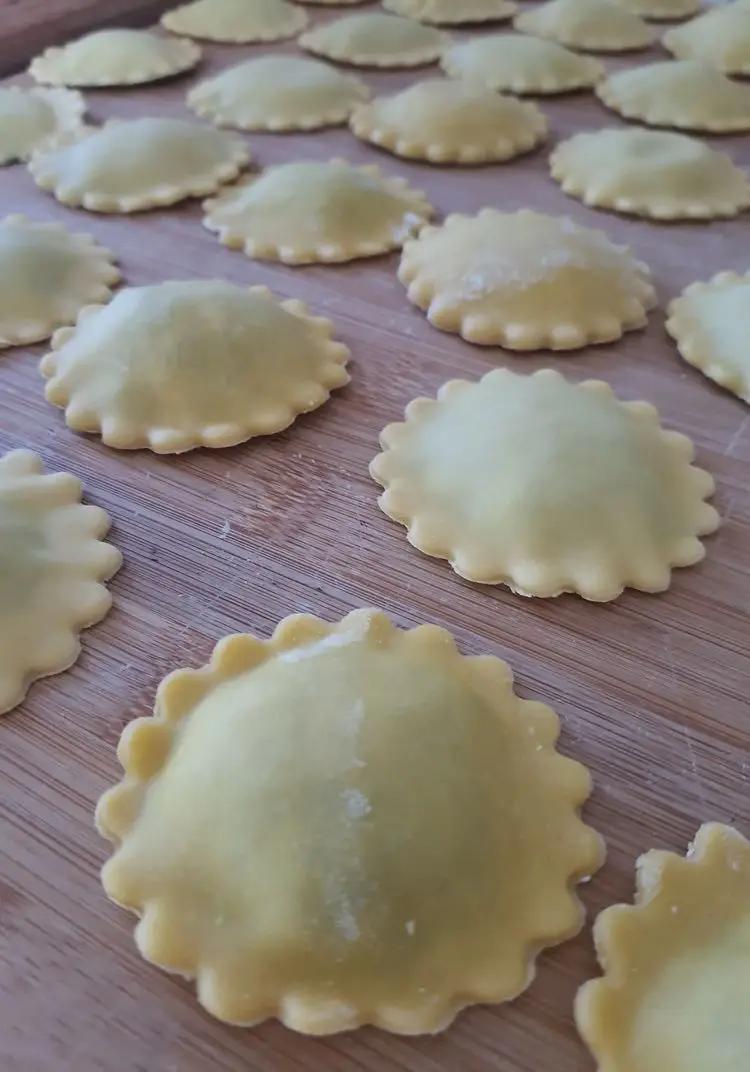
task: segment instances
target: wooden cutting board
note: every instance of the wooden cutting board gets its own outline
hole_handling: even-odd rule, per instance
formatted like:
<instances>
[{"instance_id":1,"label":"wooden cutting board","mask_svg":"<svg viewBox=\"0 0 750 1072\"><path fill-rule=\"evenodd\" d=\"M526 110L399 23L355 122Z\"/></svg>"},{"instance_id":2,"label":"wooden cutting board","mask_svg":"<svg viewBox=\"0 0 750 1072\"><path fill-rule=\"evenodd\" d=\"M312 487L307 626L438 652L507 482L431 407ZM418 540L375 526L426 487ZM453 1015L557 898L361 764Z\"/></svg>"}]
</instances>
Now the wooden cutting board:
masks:
<instances>
[{"instance_id":1,"label":"wooden cutting board","mask_svg":"<svg viewBox=\"0 0 750 1072\"><path fill-rule=\"evenodd\" d=\"M267 283L279 294L301 298L332 320L353 354L351 386L284 434L228 450L161 459L146 452L118 453L66 429L59 412L44 402L37 362L45 347L6 350L0 357L0 450L33 447L51 467L72 470L84 480L87 500L104 506L114 518L112 538L125 553L125 567L113 582L114 611L85 636L82 658L70 672L34 685L25 704L0 721L0 1067L6 1072L578 1072L592 1067L571 1023L575 988L595 971L589 932L539 958L537 980L510 1006L471 1008L442 1036L406 1039L369 1029L322 1040L300 1038L272 1021L254 1030L231 1030L202 1012L189 986L142 962L132 942L133 918L106 901L96 874L108 851L91 824L99 792L119 777L114 745L129 719L149 712L157 683L169 669L205 662L217 637L243 629L267 635L281 616L307 610L332 620L360 605L380 605L402 626L434 621L454 632L465 653L493 652L514 666L520 694L552 703L563 719L561 749L590 766L597 786L585 816L607 837L609 861L583 893L591 917L605 905L632 896L634 858L653 845L683 851L702 820L732 821L750 835L748 659L750 422L747 407L681 362L663 329L663 304L691 280L750 266L750 216L718 223L656 225L592 211L566 198L547 175L546 150L506 165L462 170L399 162L358 143L344 128L305 135L256 135L248 138L259 166L305 157L376 161L426 190L440 213L534 206L603 229L652 266L661 302L647 329L612 345L570 354L515 357L501 350L476 348L430 327L396 280L397 255L339 267L290 268L256 263L224 248L202 226L199 204L115 219L69 210L38 190L22 166L0 171L2 208L90 232L117 253L129 285L190 276ZM699 567L678 571L666 595L627 594L611 605L593 605L571 596L532 601L462 581L442 562L421 556L376 506L377 490L366 474L380 431L417 394L431 394L452 376L476 377L499 365L524 373L549 364L576 378L607 378L622 398L645 398L657 404L667 425L695 438L699 463L716 475L722 526ZM186 115L184 93L195 80L251 55L296 50L290 42L276 47L206 47L204 64L192 76L140 89L88 94L91 116ZM575 131L619 123L588 93L542 102L556 140ZM416 77L414 73L366 73L375 90L394 90ZM750 161L748 136L712 139L746 166ZM612 68L664 56L655 50L608 62ZM333 16L310 8L316 22Z\"/></svg>"}]
</instances>

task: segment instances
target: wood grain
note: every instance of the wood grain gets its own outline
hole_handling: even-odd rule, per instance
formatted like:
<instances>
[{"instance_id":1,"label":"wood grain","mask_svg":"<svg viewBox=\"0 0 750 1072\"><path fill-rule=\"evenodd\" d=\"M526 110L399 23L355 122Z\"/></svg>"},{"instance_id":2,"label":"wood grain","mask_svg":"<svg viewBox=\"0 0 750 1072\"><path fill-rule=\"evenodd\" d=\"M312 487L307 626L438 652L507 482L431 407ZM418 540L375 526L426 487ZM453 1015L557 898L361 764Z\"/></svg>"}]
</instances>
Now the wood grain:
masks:
<instances>
[{"instance_id":1,"label":"wood grain","mask_svg":"<svg viewBox=\"0 0 750 1072\"><path fill-rule=\"evenodd\" d=\"M116 251L130 285L188 276L264 283L330 317L353 352L352 385L284 434L221 452L200 451L174 459L108 450L98 440L74 435L45 401L36 364L45 346L0 355L0 451L23 446L39 450L48 464L82 476L88 499L108 509L127 564L112 584L116 606L106 621L86 634L82 658L72 671L33 686L26 703L0 722L0 1065L5 1072L421 1072L583 1072L592 1066L572 1027L571 1002L578 984L596 970L588 933L540 958L537 980L521 999L507 1006L471 1009L440 1037L405 1039L368 1029L324 1040L299 1038L272 1021L254 1030L232 1030L202 1013L189 986L142 962L132 940L133 919L105 899L96 876L108 850L92 829L92 811L99 792L119 777L114 748L125 722L149 711L157 681L172 667L205 662L217 637L239 629L268 634L279 617L300 610L335 619L357 605L378 605L404 625L435 621L453 631L465 653L494 652L515 667L520 694L552 703L564 720L561 748L590 766L597 786L586 816L608 838L609 861L583 894L590 912L631 895L634 856L653 845L683 849L702 820L731 821L750 834L747 683L748 659L750 422L746 407L681 362L663 329L663 304L688 282L726 268L747 269L750 217L707 225L656 225L589 210L565 197L547 175L546 150L506 165L461 170L402 163L357 143L344 128L324 133L249 137L258 164L337 155L378 162L427 190L439 212L533 205L604 229L652 266L661 299L647 329L612 345L571 354L516 357L438 333L408 301L395 275L396 255L346 266L296 269L255 263L220 246L202 227L199 204L127 218L100 217L64 208L35 188L24 167L0 173L3 208L88 231ZM572 596L529 602L498 589L470 585L409 547L402 529L381 515L367 470L382 425L399 418L406 402L456 376L477 377L498 364L525 372L551 364L580 377L605 377L623 398L646 398L658 405L666 424L695 438L700 464L716 475L722 524L700 566L676 572L670 592L657 597L629 592L611 605L592 605ZM184 115L184 93L194 79L267 49L211 47L195 76L138 90L89 94L93 119L153 113ZM618 122L590 94L543 102L554 137ZM373 73L366 78L380 91L405 85L415 74ZM712 140L746 165L750 160L746 136Z\"/></svg>"}]
</instances>

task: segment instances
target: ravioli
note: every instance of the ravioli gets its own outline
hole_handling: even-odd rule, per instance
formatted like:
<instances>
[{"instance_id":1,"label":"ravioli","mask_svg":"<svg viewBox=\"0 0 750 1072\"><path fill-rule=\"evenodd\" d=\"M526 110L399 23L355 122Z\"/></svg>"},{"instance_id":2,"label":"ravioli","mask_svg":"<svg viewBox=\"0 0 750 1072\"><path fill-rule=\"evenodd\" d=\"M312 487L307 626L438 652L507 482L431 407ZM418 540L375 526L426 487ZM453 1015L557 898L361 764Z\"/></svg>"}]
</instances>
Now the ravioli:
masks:
<instances>
[{"instance_id":1,"label":"ravioli","mask_svg":"<svg viewBox=\"0 0 750 1072\"><path fill-rule=\"evenodd\" d=\"M727 154L711 148L696 138L672 132L636 129L611 128L577 135L559 144L550 156L551 173L566 193L591 206L662 220L684 219L701 220L735 216L750 205L750 180Z\"/></svg>"},{"instance_id":2,"label":"ravioli","mask_svg":"<svg viewBox=\"0 0 750 1072\"><path fill-rule=\"evenodd\" d=\"M75 431L100 434L105 444L120 449L148 448L157 453L179 453L199 447L222 448L281 431L291 425L298 415L319 408L329 397L330 391L347 383L348 348L331 339L332 325L328 320L311 316L299 300L277 301L264 286L247 288L218 280L172 281L122 290L107 307L91 306L83 310L75 328L60 329L53 338L52 351L40 363L49 402L64 409L66 422Z\"/></svg>"},{"instance_id":3,"label":"ravioli","mask_svg":"<svg viewBox=\"0 0 750 1072\"><path fill-rule=\"evenodd\" d=\"M171 205L190 197L202 196L216 191L221 184L233 180L250 160L250 154L242 141L210 126L172 118L145 117L126 121L111 120L100 128L88 128L72 140L37 151L28 166L37 185L53 194L62 203L96 212L127 213Z\"/></svg>"},{"instance_id":4,"label":"ravioli","mask_svg":"<svg viewBox=\"0 0 750 1072\"><path fill-rule=\"evenodd\" d=\"M36 222L16 213L0 221L0 348L17 345L27 345L48 338L56 328L73 323L82 307L92 302L107 302L111 296L111 287L119 281L120 275L111 252L98 244L88 235L69 232L62 224Z\"/></svg>"},{"instance_id":5,"label":"ravioli","mask_svg":"<svg viewBox=\"0 0 750 1072\"><path fill-rule=\"evenodd\" d=\"M686 857L653 849L637 860L635 904L611 906L598 916L594 931L598 955L605 975L584 985L576 999L576 1017L581 1034L597 1059L600 1072L610 1068L632 1072L744 1072L750 1047L750 844L735 828L716 823L707 823L699 829Z\"/></svg>"},{"instance_id":6,"label":"ravioli","mask_svg":"<svg viewBox=\"0 0 750 1072\"><path fill-rule=\"evenodd\" d=\"M531 350L543 347L564 351L620 338L624 331L645 326L647 311L656 301L647 266L635 260L624 247L615 246L602 232L583 227L564 217L553 217L526 209L508 213L485 207L477 216L451 215L439 226L429 226L405 245L398 274L412 302L426 311L431 323L442 330L461 334L467 341L485 345L501 345L514 350Z\"/></svg>"},{"instance_id":7,"label":"ravioli","mask_svg":"<svg viewBox=\"0 0 750 1072\"><path fill-rule=\"evenodd\" d=\"M143 30L119 29L105 29L88 34L61 47L52 47L33 59L29 67L29 74L39 83L57 86L88 87L126 86L147 83L180 74L196 66L201 57L201 49L191 41L162 36Z\"/></svg>"},{"instance_id":8,"label":"ravioli","mask_svg":"<svg viewBox=\"0 0 750 1072\"><path fill-rule=\"evenodd\" d=\"M415 83L392 96L380 97L355 109L350 124L356 136L402 157L444 164L477 164L511 159L534 148L546 138L547 120L534 104L502 96L486 88L455 80L433 79Z\"/></svg>"},{"instance_id":9,"label":"ravioli","mask_svg":"<svg viewBox=\"0 0 750 1072\"><path fill-rule=\"evenodd\" d=\"M402 178L383 175L376 165L354 166L342 159L327 162L305 161L276 166L206 202L205 226L218 234L222 243L256 258L278 260L290 264L335 263L379 255L400 247L409 236L419 230L433 211L421 192L413 189Z\"/></svg>"},{"instance_id":10,"label":"ravioli","mask_svg":"<svg viewBox=\"0 0 750 1072\"><path fill-rule=\"evenodd\" d=\"M718 512L704 500L714 491L712 476L692 465L693 445L687 437L662 429L655 407L643 402L620 402L602 380L574 384L549 368L524 377L504 369L491 371L476 383L457 379L442 386L436 399L420 398L408 404L405 421L387 426L380 435L383 451L371 462L370 474L384 489L378 503L385 514L406 527L410 544L427 555L448 560L458 575L481 584L505 584L518 595L550 598L569 591L599 603L616 599L627 586L654 593L668 589L672 568L697 563L706 553L699 537L716 530Z\"/></svg>"},{"instance_id":11,"label":"ravioli","mask_svg":"<svg viewBox=\"0 0 750 1072\"><path fill-rule=\"evenodd\" d=\"M104 618L113 602L104 582L113 576L122 562L120 551L103 541L111 522L102 508L81 504L81 482L68 472L45 473L42 459L31 451L18 448L0 457L0 713L8 712L22 702L30 685L39 678L62 672L76 661L80 652L79 633Z\"/></svg>"},{"instance_id":12,"label":"ravioli","mask_svg":"<svg viewBox=\"0 0 750 1072\"><path fill-rule=\"evenodd\" d=\"M577 815L591 789L587 769L555 751L559 720L548 706L515 697L509 667L492 656L462 657L449 633L430 625L402 632L379 611L357 610L331 625L305 614L282 620L268 642L244 633L220 640L207 667L169 674L158 689L154 717L137 719L125 729L118 751L126 776L99 801L96 825L115 847L101 874L108 897L139 915L135 939L145 959L195 980L200 1003L217 1018L246 1027L274 1015L294 1030L322 1036L367 1022L408 1035L441 1030L467 1003L507 1001L530 985L536 952L578 933L584 915L574 885L601 866L602 840Z\"/></svg>"}]
</instances>

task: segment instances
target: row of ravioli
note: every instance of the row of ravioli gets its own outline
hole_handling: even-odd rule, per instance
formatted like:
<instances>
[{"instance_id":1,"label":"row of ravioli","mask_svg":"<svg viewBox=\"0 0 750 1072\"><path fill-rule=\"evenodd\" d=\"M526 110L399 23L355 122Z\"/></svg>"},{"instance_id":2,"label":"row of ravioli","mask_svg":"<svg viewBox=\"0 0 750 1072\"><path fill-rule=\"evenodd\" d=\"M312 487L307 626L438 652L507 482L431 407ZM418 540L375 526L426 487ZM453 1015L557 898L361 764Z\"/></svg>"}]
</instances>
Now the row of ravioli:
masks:
<instances>
[{"instance_id":1,"label":"row of ravioli","mask_svg":"<svg viewBox=\"0 0 750 1072\"><path fill-rule=\"evenodd\" d=\"M656 299L648 267L602 233L561 218L525 210L513 212L485 209L475 216L449 215L439 226L426 223L434 211L424 196L400 178L384 176L376 165L353 166L343 161L293 163L267 169L205 202L205 223L226 244L249 255L299 264L349 261L404 247L399 274L410 298L440 330L457 333L469 342L521 351L538 349L569 350L618 339L624 332L643 327ZM109 284L118 277L108 253L93 254L91 243L60 228L9 216L0 226L0 264L8 281L0 298L0 346L37 343L74 320L83 306L109 298ZM747 402L750 395L750 359L747 342L749 276L723 271L709 282L692 284L669 308L667 325L684 359ZM114 194L90 187L81 200L103 212L112 207L130 211L212 190L237 175L249 155L242 141L206 127L204 140L195 138L192 124L178 120L147 118L103 129L106 135L144 127L154 163L167 156L171 182L152 176L149 188ZM72 426L99 431L114 445L142 446L150 436L116 437L102 428L100 412L83 423L67 414ZM103 152L100 166L121 173L120 154ZM54 291L42 264L56 265ZM144 161L129 138L129 161ZM35 158L38 178L45 183L50 175ZM65 330L56 342L69 341L76 331ZM188 441L174 450L190 449L202 440ZM191 159L195 170L184 171Z\"/></svg>"},{"instance_id":2,"label":"row of ravioli","mask_svg":"<svg viewBox=\"0 0 750 1072\"><path fill-rule=\"evenodd\" d=\"M97 212L136 212L215 192L221 184L233 181L251 160L245 143L224 132L181 119L147 117L113 122L35 151L28 166L36 182L64 204ZM550 172L566 193L593 207L660 220L730 218L750 206L750 178L726 154L682 133L617 128L577 134L557 145L550 157ZM547 124L534 105L456 84L423 81L391 99L357 110L352 128L375 143L409 155L441 162L479 162L506 160L533 148L545 138ZM343 225L334 218L344 196L359 196L364 217L357 222L362 243L374 243L373 254L398 245L405 229L396 225L388 245L382 237L394 215L379 202L386 190L407 187L400 179L373 182L378 168L349 169L351 190L342 190L334 178L315 181L313 176L326 174L305 161L256 172L225 192L209 208L206 224L249 254L283 259L284 233L305 223L300 209L295 212L292 192L315 204L329 234ZM460 118L471 111L477 131L461 133ZM308 260L348 260L346 253L307 257ZM392 126L379 118L378 107L395 118ZM269 210L286 210L280 219L266 217ZM420 218L408 213L409 232ZM433 121L416 126L418 117ZM412 191L417 203L425 200Z\"/></svg>"},{"instance_id":3,"label":"row of ravioli","mask_svg":"<svg viewBox=\"0 0 750 1072\"><path fill-rule=\"evenodd\" d=\"M496 90L559 92L597 84L599 98L627 118L711 133L735 133L750 125L750 87L734 82L708 63L693 59L655 63L603 78L601 65L542 38L492 34L466 41L443 60L454 80L419 81L401 92L367 102L368 88L357 78L315 61L293 56L269 56L249 60L193 87L187 102L200 116L238 129L305 130L346 121L358 137L401 156L437 163L472 164L509 160L538 146L547 136L547 121L536 105L498 94ZM34 179L65 203L97 211L136 211L215 191L220 183L232 180L249 160L245 144L184 121L147 117L93 128L82 125L83 101L74 91L58 88L27 91L16 87L0 92L0 160L28 159ZM663 220L732 217L750 205L750 180L728 155L684 134L630 127L579 133L557 145L550 157L551 174L567 193L594 207ZM38 79L75 85L130 84L177 73L198 60L190 40L161 38L144 31L109 30L96 33L36 59L29 69ZM285 233L268 235L267 210L290 208L283 200L310 176L289 164L225 192L214 218L221 238L255 256L286 258ZM291 250L289 260L347 259L334 238L318 258L309 249ZM334 180L323 184L324 211L330 224L336 209L324 201L344 197ZM383 238L361 235L361 253L383 251ZM382 211L367 214L371 229L382 230ZM750 13L735 15L750 26Z\"/></svg>"},{"instance_id":4,"label":"row of ravioli","mask_svg":"<svg viewBox=\"0 0 750 1072\"><path fill-rule=\"evenodd\" d=\"M431 625L400 631L379 611L357 610L333 625L304 614L283 619L268 642L247 634L225 637L201 669L174 671L159 685L154 716L129 723L118 747L124 778L104 793L96 808L96 827L114 846L101 877L109 898L138 915L137 947L149 962L195 981L200 1004L222 1021L247 1027L274 1015L294 1031L321 1036L367 1024L410 1035L443 1030L467 1004L508 1002L532 985L538 953L579 934L585 917L575 888L603 867L604 841L578 814L592 790L587 768L556 751L560 720L548 706L516 697L510 667L492 655L461 656L450 633ZM635 904L608 907L597 918L593 932L604 975L584 983L575 997L575 1023L603 1072L742 1072L749 1045L747 933L750 907L750 843L731 827L709 822L700 828L685 857L652 849L637 861ZM10 655L45 657L47 673L76 658L76 630L102 617L109 603L103 580L117 569L120 555L102 540L109 520L101 509L80 504L80 484L67 473L44 474L40 459L26 450L0 457L0 556L17 553L2 571L3 603L22 607ZM508 400L515 422L531 415L517 409L520 396L538 388L535 406L565 391L564 409L547 406L547 418L562 420L570 403L585 422L589 403L605 406L604 422L635 420L642 436L656 435L688 486L684 444L660 430L644 404L615 403L603 384L570 385L549 370L529 378L494 371L480 383ZM455 383L441 393L441 402L468 403L477 385ZM421 401L410 415L425 424L438 404ZM390 450L404 450L405 425L389 430ZM1 645L0 683L9 657ZM703 1015L720 1005L721 1017Z\"/></svg>"},{"instance_id":5,"label":"row of ravioli","mask_svg":"<svg viewBox=\"0 0 750 1072\"><path fill-rule=\"evenodd\" d=\"M513 26L518 31L587 52L626 52L653 46L658 36L652 27L628 7L639 6L648 18L680 19L695 12L698 5L686 0L548 0L520 13L514 0L483 0L490 10L483 18L494 22L514 16ZM143 64L128 75L131 84L183 70L198 63L201 50L185 37L231 44L248 44L293 38L308 25L305 10L284 0L196 0L166 13L161 20L165 28L179 36L163 42L160 52L153 43L151 54L143 57ZM428 22L450 22L416 13L413 19L402 14L358 13L334 19L299 35L299 44L311 52L356 66L407 67L430 63L443 56L449 60L455 46L450 36ZM667 30L661 41L676 57L702 59L730 73L743 74L750 70L749 0L736 0L733 4L701 14L680 27ZM105 64L99 41L98 55L93 54L88 39L59 48L55 46L33 61L32 72L40 81L56 84L106 84L113 72ZM468 17L459 5L450 5L457 24L466 24ZM388 0L392 6L416 0ZM86 71L99 64L99 71Z\"/></svg>"},{"instance_id":6,"label":"row of ravioli","mask_svg":"<svg viewBox=\"0 0 750 1072\"><path fill-rule=\"evenodd\" d=\"M126 777L99 801L96 825L116 846L102 876L109 897L138 914L137 943L147 960L196 980L200 1002L219 1019L248 1026L273 1014L294 1029L319 1035L368 1023L408 1034L443 1029L467 1003L508 1001L530 985L537 951L578 934L584 918L573 888L603 864L603 842L577 815L591 788L585 768L555 752L558 722L551 709L516 698L508 666L489 656L462 658L448 633L431 626L401 632L377 611L357 611L332 626L305 615L285 619L267 643L250 636L224 638L206 668L172 673L159 688L155 717L132 722L119 745ZM627 584L651 592L668 587L671 568L697 562L719 515L706 501L714 481L694 464L690 440L662 428L653 406L619 400L597 380L574 384L551 369L526 377L497 369L476 382L454 381L408 406L404 421L385 428L371 470L384 512L407 527L411 543L477 583L506 584L521 595L614 599ZM201 445L219 447L279 431L346 383L347 348L333 340L334 327L296 301L277 302L266 289L180 281L110 292L119 277L109 251L60 227L11 217L0 223L0 257L8 256L10 343L55 336L41 367L48 397L74 430L99 433L107 446L175 452ZM343 203L378 235L332 234L312 245L301 220L283 236L249 235L230 217L221 238L255 256L338 261L404 246L399 276L435 326L482 344L563 349L614 339L642 325L655 297L647 268L597 231L527 210L448 217L438 228L425 225L431 209L421 194L373 169L337 163L270 169L238 190L268 185L255 222L270 216L270 226L310 189L328 209L315 224L335 224ZM595 934L604 977L584 985L576 1000L576 1023L602 1068L633 1072L742 1072L748 1049L746 938L750 897L750 845L730 827L706 824L686 858L651 851L638 862L637 905L609 908L597 919ZM109 520L101 509L80 505L81 486L68 474L45 474L36 455L16 450L0 460L3 607L10 607L9 643L0 643L0 711L18 702L33 678L63 669L77 657L79 630L101 619L110 604L104 581L119 567L120 554L103 540ZM668 326L685 358L739 394L748 393L744 324L750 278L727 273L689 289L670 306ZM183 197L214 193L246 160L211 160L212 173L160 184ZM45 293L43 263L65 284ZM221 194L206 206L207 218L222 206Z\"/></svg>"}]
</instances>

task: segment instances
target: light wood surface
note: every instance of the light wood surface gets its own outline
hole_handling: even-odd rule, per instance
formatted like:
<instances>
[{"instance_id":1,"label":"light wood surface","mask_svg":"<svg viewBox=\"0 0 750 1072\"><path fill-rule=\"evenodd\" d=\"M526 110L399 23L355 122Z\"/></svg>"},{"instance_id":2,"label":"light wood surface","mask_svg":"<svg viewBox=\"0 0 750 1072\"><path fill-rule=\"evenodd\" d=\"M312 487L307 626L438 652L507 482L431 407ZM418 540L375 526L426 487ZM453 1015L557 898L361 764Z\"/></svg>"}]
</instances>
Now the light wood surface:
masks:
<instances>
[{"instance_id":1,"label":"light wood surface","mask_svg":"<svg viewBox=\"0 0 750 1072\"><path fill-rule=\"evenodd\" d=\"M214 1021L198 1007L190 986L142 962L132 940L133 918L106 901L96 874L109 850L92 829L92 810L100 792L119 777L114 745L127 721L150 710L155 687L167 670L205 662L217 637L243 629L267 635L281 616L300 610L335 619L357 605L378 605L405 626L431 620L453 631L465 653L493 652L511 662L522 695L550 702L563 717L562 749L590 766L597 786L585 816L608 838L609 861L583 893L590 913L632 894L634 856L654 845L683 850L702 820L730 821L750 834L747 647L750 426L747 407L681 362L663 327L663 304L690 281L727 268L749 268L750 217L707 225L656 225L589 210L565 197L547 175L546 150L506 165L459 171L404 163L357 143L345 129L310 134L250 136L258 165L305 157L378 161L426 190L440 213L532 205L604 229L652 266L661 302L647 329L613 345L565 355L513 356L500 350L475 348L430 327L396 280L397 255L340 267L289 268L256 263L222 247L203 227L198 203L130 217L100 217L64 208L37 189L22 166L0 172L2 207L90 232L116 252L130 285L190 276L267 283L281 295L299 297L332 319L353 353L352 385L283 434L228 450L161 459L146 452L118 453L66 429L59 413L44 401L37 362L45 346L0 355L0 450L31 446L54 468L70 469L84 480L88 500L109 510L126 565L113 583L115 610L85 636L82 658L70 672L34 685L24 705L0 721L0 1067L6 1072L580 1072L592 1067L571 1023L571 1003L577 986L595 971L588 927L577 939L540 957L535 984L510 1006L471 1009L440 1037L405 1039L370 1029L323 1040L299 1038L272 1021L254 1030L233 1030ZM522 372L553 364L576 378L607 378L622 397L654 401L667 425L695 438L699 463L716 475L722 527L708 542L705 563L676 573L670 591L657 597L629 592L611 605L591 605L575 597L530 601L496 588L473 586L408 546L403 530L380 514L367 469L380 430L417 394L432 394L451 376L477 377L499 364ZM268 48L206 47L205 62L191 77L141 89L88 94L92 119L150 113L185 115L184 93L195 79ZM589 93L543 102L553 138L618 122ZM417 76L413 73L366 73L378 90L395 89ZM749 164L748 137L712 138L712 143ZM656 51L607 62L610 68L647 61Z\"/></svg>"}]
</instances>

